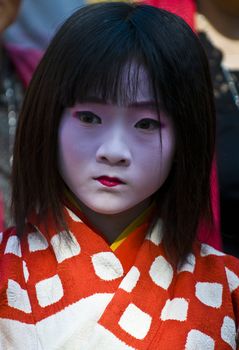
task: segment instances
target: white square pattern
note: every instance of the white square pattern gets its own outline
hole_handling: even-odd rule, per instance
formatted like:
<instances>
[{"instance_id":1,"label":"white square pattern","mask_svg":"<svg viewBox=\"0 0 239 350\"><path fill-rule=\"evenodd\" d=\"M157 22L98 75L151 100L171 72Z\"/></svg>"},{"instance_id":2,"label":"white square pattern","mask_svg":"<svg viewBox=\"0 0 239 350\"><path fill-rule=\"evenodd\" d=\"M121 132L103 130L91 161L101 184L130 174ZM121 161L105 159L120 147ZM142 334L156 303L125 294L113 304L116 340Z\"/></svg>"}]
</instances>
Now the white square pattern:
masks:
<instances>
[{"instance_id":1,"label":"white square pattern","mask_svg":"<svg viewBox=\"0 0 239 350\"><path fill-rule=\"evenodd\" d=\"M41 281L36 284L36 292L38 301L40 306L43 307L53 304L60 300L63 296L64 294L62 284L60 279L58 275L56 275L52 277Z\"/></svg>"},{"instance_id":2,"label":"white square pattern","mask_svg":"<svg viewBox=\"0 0 239 350\"><path fill-rule=\"evenodd\" d=\"M146 313L137 307L135 304L132 303L128 305L128 306L121 317L119 323L120 327L125 331L132 336L137 339L144 339L148 332L150 328L152 319L150 315Z\"/></svg>"}]
</instances>

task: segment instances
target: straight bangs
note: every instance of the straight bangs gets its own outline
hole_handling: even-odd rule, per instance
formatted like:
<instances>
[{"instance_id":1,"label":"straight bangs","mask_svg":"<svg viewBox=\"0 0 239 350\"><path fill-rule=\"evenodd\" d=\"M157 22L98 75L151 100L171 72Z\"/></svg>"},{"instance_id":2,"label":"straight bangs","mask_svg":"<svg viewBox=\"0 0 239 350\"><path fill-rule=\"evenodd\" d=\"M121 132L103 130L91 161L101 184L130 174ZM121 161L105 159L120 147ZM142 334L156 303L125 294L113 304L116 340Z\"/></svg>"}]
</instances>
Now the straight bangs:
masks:
<instances>
[{"instance_id":1,"label":"straight bangs","mask_svg":"<svg viewBox=\"0 0 239 350\"><path fill-rule=\"evenodd\" d=\"M148 75L143 57L139 58L139 54L137 55L133 52L123 52L121 57L117 57L117 62L113 59L114 55L112 51L116 51L124 46L124 40L120 40L111 51L113 57L106 55L102 57L96 54L92 61L89 59L84 66L80 64L79 72L74 78L74 80L69 79L68 84L69 88L64 92L65 89L62 90L60 99L64 104L64 108L69 107L78 102L82 103L86 102L93 97L99 98L104 103L110 103L123 106L127 106L136 101L140 82L140 73L141 69L145 70L152 90L152 81ZM140 46L138 49L138 53L142 54Z\"/></svg>"}]
</instances>

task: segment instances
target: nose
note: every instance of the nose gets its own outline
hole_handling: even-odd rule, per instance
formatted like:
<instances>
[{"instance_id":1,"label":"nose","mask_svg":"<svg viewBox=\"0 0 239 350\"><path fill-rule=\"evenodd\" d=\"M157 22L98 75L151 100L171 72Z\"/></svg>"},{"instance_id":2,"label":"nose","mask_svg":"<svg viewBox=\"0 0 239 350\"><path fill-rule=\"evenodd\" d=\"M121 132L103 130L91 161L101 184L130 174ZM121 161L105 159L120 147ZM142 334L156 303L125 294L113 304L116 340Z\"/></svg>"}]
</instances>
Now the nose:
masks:
<instances>
[{"instance_id":1,"label":"nose","mask_svg":"<svg viewBox=\"0 0 239 350\"><path fill-rule=\"evenodd\" d=\"M131 153L128 145L126 141L126 138L121 135L114 135L116 134L112 135L102 142L98 149L96 153L96 160L99 162L107 163L111 165L114 165L129 166L131 162Z\"/></svg>"}]
</instances>

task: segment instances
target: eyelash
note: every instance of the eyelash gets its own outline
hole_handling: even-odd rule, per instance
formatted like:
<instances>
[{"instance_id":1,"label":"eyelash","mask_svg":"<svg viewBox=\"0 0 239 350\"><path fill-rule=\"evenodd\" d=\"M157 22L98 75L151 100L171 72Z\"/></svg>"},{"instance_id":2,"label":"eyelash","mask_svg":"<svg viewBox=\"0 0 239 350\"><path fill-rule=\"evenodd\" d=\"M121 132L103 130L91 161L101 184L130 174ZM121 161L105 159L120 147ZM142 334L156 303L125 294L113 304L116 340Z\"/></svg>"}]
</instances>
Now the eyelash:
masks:
<instances>
[{"instance_id":1,"label":"eyelash","mask_svg":"<svg viewBox=\"0 0 239 350\"><path fill-rule=\"evenodd\" d=\"M160 128L161 125L160 122L154 119L149 118L145 118L141 120L136 123L135 126L136 128L141 125L140 129L150 131L161 129ZM142 127L142 124L148 126L146 127Z\"/></svg>"},{"instance_id":2,"label":"eyelash","mask_svg":"<svg viewBox=\"0 0 239 350\"><path fill-rule=\"evenodd\" d=\"M89 111L76 111L75 113L74 111L74 116L82 122L82 123L91 125L94 124L102 124L101 118ZM135 124L135 128L147 131L151 131L160 129L161 125L160 122L154 119L148 118L144 118L140 120Z\"/></svg>"},{"instance_id":3,"label":"eyelash","mask_svg":"<svg viewBox=\"0 0 239 350\"><path fill-rule=\"evenodd\" d=\"M94 113L87 111L76 111L73 115L83 123L88 124L101 124L101 118L94 114Z\"/></svg>"}]
</instances>

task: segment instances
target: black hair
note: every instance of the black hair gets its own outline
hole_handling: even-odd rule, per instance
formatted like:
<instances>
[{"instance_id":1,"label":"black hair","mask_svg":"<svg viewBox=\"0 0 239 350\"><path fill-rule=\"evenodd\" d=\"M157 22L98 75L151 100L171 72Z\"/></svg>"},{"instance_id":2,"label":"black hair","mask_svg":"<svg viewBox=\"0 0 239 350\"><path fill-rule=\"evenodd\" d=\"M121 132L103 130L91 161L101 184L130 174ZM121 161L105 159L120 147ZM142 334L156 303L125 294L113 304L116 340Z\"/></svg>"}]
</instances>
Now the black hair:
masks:
<instances>
[{"instance_id":1,"label":"black hair","mask_svg":"<svg viewBox=\"0 0 239 350\"><path fill-rule=\"evenodd\" d=\"M35 73L25 97L17 128L14 151L12 179L13 183L12 206L18 234L23 235L25 221L30 212L37 209L43 220L48 210L52 212L57 226L65 225L62 210L63 182L58 171L58 127L64 109L79 101L83 103L92 92L108 102L126 104L134 98L138 83L137 76L128 84L129 88L124 90L123 71L133 63L147 71L156 102L172 118L176 135L176 152L174 164L166 182L156 195L158 206L158 213L164 221L164 243L171 260L177 261L183 258L191 251L200 219L211 222L212 216L210 193L210 170L214 151L215 117L212 88L207 58L198 38L187 24L179 17L164 10L147 5L121 2L88 5L78 10L66 21L52 40Z\"/></svg>"}]
</instances>

